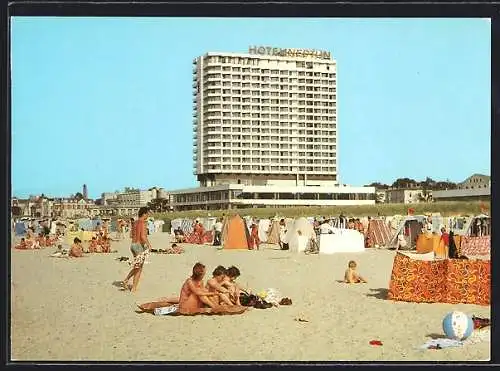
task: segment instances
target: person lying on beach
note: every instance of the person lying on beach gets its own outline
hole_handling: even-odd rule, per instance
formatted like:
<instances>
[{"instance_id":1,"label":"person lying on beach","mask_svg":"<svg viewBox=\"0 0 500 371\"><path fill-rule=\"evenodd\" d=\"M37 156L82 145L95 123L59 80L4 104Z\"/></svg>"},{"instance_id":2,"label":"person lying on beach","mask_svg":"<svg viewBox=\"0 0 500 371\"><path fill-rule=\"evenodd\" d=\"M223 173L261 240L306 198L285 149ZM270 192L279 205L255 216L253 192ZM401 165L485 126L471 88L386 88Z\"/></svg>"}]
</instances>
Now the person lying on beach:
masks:
<instances>
[{"instance_id":1,"label":"person lying on beach","mask_svg":"<svg viewBox=\"0 0 500 371\"><path fill-rule=\"evenodd\" d=\"M69 254L70 257L74 257L76 258L83 257L83 248L81 244L82 241L77 237L75 237L74 242L70 249Z\"/></svg>"},{"instance_id":2,"label":"person lying on beach","mask_svg":"<svg viewBox=\"0 0 500 371\"><path fill-rule=\"evenodd\" d=\"M229 290L231 301L236 305L241 305L240 300L240 292L242 291L238 284L237 285L236 279L240 276L240 272L238 268L233 265L226 270L226 274L225 278L221 284L221 285Z\"/></svg>"},{"instance_id":3,"label":"person lying on beach","mask_svg":"<svg viewBox=\"0 0 500 371\"><path fill-rule=\"evenodd\" d=\"M164 252L168 254L180 254L184 253L184 249L176 244L177 243L173 243L170 248L166 249Z\"/></svg>"},{"instance_id":4,"label":"person lying on beach","mask_svg":"<svg viewBox=\"0 0 500 371\"><path fill-rule=\"evenodd\" d=\"M351 260L348 264L348 268L345 272L344 282L347 283L367 283L367 281L356 272L357 263L356 262Z\"/></svg>"},{"instance_id":5,"label":"person lying on beach","mask_svg":"<svg viewBox=\"0 0 500 371\"><path fill-rule=\"evenodd\" d=\"M214 297L213 299L217 304L230 306L236 304L236 298L232 297L230 290L222 285L222 284L226 278L226 269L222 266L218 266L213 272L213 277L207 281L206 288L209 292L218 294L218 297Z\"/></svg>"}]
</instances>

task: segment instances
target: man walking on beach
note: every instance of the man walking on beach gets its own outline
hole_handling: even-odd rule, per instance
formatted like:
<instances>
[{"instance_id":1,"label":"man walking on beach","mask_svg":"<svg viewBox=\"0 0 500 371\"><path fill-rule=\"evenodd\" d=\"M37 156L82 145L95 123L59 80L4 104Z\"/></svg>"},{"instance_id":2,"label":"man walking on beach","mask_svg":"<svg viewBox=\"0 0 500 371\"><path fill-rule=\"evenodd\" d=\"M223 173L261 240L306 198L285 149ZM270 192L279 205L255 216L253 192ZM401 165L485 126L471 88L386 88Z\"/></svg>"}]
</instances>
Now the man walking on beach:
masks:
<instances>
[{"instance_id":1,"label":"man walking on beach","mask_svg":"<svg viewBox=\"0 0 500 371\"><path fill-rule=\"evenodd\" d=\"M128 282L133 276L133 283L131 291L134 292L137 290L138 283L141 275L146 255L151 247L147 237L146 226L146 220L147 220L149 211L147 207L140 207L138 214L138 219L132 226L132 238L131 251L134 257L132 263L132 268L123 283L124 288L128 288Z\"/></svg>"}]
</instances>

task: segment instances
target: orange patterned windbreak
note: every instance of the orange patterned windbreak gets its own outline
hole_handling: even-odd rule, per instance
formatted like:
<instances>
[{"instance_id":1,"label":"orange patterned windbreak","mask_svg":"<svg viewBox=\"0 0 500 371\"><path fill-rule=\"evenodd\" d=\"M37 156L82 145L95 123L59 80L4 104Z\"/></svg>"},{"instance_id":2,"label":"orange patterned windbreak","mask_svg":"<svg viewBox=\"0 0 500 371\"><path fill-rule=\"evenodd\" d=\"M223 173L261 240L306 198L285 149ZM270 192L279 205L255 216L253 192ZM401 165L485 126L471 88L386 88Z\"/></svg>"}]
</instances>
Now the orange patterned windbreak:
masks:
<instances>
[{"instance_id":1,"label":"orange patterned windbreak","mask_svg":"<svg viewBox=\"0 0 500 371\"><path fill-rule=\"evenodd\" d=\"M490 305L491 278L489 260L472 260L452 259L436 261L429 261L415 260L403 254L399 253L395 256L389 289L388 299L392 300L423 303L450 303L455 304L459 303L483 305Z\"/></svg>"}]
</instances>

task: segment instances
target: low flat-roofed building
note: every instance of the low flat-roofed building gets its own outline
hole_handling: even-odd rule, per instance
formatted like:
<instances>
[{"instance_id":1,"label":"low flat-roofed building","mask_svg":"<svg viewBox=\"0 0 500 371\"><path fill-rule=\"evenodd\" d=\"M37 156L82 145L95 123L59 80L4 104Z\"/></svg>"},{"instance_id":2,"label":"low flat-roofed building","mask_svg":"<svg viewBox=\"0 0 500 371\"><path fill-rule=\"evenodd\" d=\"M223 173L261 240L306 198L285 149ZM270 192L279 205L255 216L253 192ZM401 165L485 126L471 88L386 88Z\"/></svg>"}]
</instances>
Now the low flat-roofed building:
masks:
<instances>
[{"instance_id":1,"label":"low flat-roofed building","mask_svg":"<svg viewBox=\"0 0 500 371\"><path fill-rule=\"evenodd\" d=\"M447 190L437 191L433 191L433 201L464 201L491 200L491 187L485 188L461 189Z\"/></svg>"},{"instance_id":2,"label":"low flat-roofed building","mask_svg":"<svg viewBox=\"0 0 500 371\"><path fill-rule=\"evenodd\" d=\"M218 186L204 187L171 191L173 209L177 211L186 210L208 210L263 207L321 206L371 205L375 203L375 187L357 187L295 186L250 186L239 184L226 184Z\"/></svg>"}]
</instances>

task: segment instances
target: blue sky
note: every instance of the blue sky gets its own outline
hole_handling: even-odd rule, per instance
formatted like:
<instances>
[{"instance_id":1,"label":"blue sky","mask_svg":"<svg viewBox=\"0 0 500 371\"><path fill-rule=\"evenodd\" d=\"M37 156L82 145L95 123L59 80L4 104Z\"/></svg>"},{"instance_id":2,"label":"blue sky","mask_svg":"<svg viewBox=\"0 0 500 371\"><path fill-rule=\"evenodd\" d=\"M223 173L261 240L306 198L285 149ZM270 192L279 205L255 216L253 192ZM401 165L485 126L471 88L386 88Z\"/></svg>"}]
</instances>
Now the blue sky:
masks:
<instances>
[{"instance_id":1,"label":"blue sky","mask_svg":"<svg viewBox=\"0 0 500 371\"><path fill-rule=\"evenodd\" d=\"M367 19L137 18L96 18L16 17L12 20L12 193L19 197L43 193L54 196L65 196L79 191L86 182L91 197L130 186L145 188L159 186L169 189L195 187L197 183L192 172L192 59L209 51L246 52L249 45L262 45L329 50L338 63L338 169L342 183L362 185L377 181L391 183L399 177L461 181L473 173L490 174L491 89L490 84L490 21L482 19Z\"/></svg>"}]
</instances>

